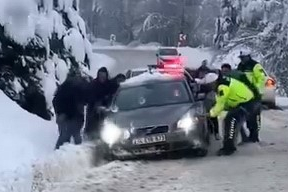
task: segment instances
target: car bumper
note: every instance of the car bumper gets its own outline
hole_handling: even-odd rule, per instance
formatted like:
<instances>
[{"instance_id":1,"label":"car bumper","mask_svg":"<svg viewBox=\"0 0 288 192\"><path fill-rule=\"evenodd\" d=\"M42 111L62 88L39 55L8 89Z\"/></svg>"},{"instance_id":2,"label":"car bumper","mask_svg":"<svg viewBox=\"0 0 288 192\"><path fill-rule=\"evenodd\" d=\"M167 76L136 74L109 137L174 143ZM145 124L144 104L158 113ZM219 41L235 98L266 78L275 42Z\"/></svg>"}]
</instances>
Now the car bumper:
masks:
<instances>
[{"instance_id":1,"label":"car bumper","mask_svg":"<svg viewBox=\"0 0 288 192\"><path fill-rule=\"evenodd\" d=\"M136 145L132 142L134 138L128 140L124 143L115 145L111 148L112 155L117 157L138 156L143 156L148 155L165 153L170 152L183 150L190 149L204 148L205 146L205 142L204 140L199 133L195 132L191 132L187 134L183 131L177 131L179 132L174 132L162 134L163 135L165 135L166 140L161 142L158 142L147 144Z\"/></svg>"},{"instance_id":2,"label":"car bumper","mask_svg":"<svg viewBox=\"0 0 288 192\"><path fill-rule=\"evenodd\" d=\"M264 103L271 103L275 104L276 100L276 92L275 88L265 88L264 91L262 99L263 104Z\"/></svg>"}]
</instances>

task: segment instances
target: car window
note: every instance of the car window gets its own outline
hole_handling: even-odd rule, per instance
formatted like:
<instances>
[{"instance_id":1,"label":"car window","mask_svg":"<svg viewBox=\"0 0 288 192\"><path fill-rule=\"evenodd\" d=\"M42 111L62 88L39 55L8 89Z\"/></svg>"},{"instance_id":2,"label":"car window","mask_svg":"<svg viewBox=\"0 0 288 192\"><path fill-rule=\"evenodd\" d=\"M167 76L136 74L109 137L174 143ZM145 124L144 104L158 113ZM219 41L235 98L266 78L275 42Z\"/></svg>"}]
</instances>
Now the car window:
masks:
<instances>
[{"instance_id":1,"label":"car window","mask_svg":"<svg viewBox=\"0 0 288 192\"><path fill-rule=\"evenodd\" d=\"M113 105L115 107L119 110L131 110L135 109L148 107L168 105L175 104L186 103L191 101L186 85L183 81L175 82L164 82L152 84L142 85L140 86L123 89L119 91L114 100Z\"/></svg>"},{"instance_id":2,"label":"car window","mask_svg":"<svg viewBox=\"0 0 288 192\"><path fill-rule=\"evenodd\" d=\"M177 49L160 49L159 54L160 55L164 56L167 55L167 56L170 55L176 55L174 56L178 55L178 53Z\"/></svg>"}]
</instances>

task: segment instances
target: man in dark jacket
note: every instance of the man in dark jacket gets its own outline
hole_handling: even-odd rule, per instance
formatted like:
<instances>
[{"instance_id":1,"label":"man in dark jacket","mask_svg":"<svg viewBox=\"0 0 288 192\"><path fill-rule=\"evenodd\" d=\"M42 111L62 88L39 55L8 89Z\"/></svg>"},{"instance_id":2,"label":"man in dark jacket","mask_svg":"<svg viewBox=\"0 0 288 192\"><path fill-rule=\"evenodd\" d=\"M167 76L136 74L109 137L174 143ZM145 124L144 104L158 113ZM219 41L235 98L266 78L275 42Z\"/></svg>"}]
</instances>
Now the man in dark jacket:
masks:
<instances>
[{"instance_id":1,"label":"man in dark jacket","mask_svg":"<svg viewBox=\"0 0 288 192\"><path fill-rule=\"evenodd\" d=\"M232 68L230 64L226 63L225 63L221 65L221 73L224 75L231 72L232 70Z\"/></svg>"},{"instance_id":2,"label":"man in dark jacket","mask_svg":"<svg viewBox=\"0 0 288 192\"><path fill-rule=\"evenodd\" d=\"M55 149L59 149L65 142L70 142L71 137L73 137L75 144L81 144L82 140L80 133L84 122L84 106L86 102L86 94L87 82L81 76L70 73L64 83L60 85L56 91L53 101L53 104L56 115L56 121L58 125L59 131L59 137L56 144Z\"/></svg>"},{"instance_id":3,"label":"man in dark jacket","mask_svg":"<svg viewBox=\"0 0 288 192\"><path fill-rule=\"evenodd\" d=\"M87 109L87 115L85 129L85 133L88 137L89 140L97 139L99 135L99 131L101 123L104 119L103 115L99 109L100 106L108 107L112 95L116 92L118 88L118 84L114 81L109 79L109 75L108 71L106 67L103 67L98 70L97 76L91 83L90 81L89 90L89 97Z\"/></svg>"}]
</instances>

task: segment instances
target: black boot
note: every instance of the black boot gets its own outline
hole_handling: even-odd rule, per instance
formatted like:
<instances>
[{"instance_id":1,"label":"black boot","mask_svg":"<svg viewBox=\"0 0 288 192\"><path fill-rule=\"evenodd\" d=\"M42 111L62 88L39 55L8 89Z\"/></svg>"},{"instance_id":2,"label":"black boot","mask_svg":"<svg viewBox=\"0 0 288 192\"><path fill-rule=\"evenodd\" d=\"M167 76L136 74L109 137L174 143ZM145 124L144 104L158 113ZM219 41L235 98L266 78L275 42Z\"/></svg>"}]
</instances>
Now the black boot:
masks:
<instances>
[{"instance_id":1,"label":"black boot","mask_svg":"<svg viewBox=\"0 0 288 192\"><path fill-rule=\"evenodd\" d=\"M254 131L256 132L252 131L251 132L249 136L249 142L253 142L254 143L260 142L259 136L258 132Z\"/></svg>"},{"instance_id":2,"label":"black boot","mask_svg":"<svg viewBox=\"0 0 288 192\"><path fill-rule=\"evenodd\" d=\"M229 149L221 148L221 149L217 151L217 156L229 156L233 154L236 150L236 148L234 149Z\"/></svg>"}]
</instances>

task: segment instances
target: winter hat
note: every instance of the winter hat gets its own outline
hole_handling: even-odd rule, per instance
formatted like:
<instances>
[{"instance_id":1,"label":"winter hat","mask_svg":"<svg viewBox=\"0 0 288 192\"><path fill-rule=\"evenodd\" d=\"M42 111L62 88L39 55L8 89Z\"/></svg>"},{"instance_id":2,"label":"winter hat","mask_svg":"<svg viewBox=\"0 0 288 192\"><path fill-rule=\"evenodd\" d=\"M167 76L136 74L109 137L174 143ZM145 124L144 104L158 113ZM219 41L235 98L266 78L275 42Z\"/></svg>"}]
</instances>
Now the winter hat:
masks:
<instances>
[{"instance_id":1,"label":"winter hat","mask_svg":"<svg viewBox=\"0 0 288 192\"><path fill-rule=\"evenodd\" d=\"M102 67L98 70L98 74L100 72L104 72L108 74L108 69L106 67Z\"/></svg>"},{"instance_id":2,"label":"winter hat","mask_svg":"<svg viewBox=\"0 0 288 192\"><path fill-rule=\"evenodd\" d=\"M251 52L248 50L244 50L240 51L240 53L239 58L249 56L251 56Z\"/></svg>"}]
</instances>

